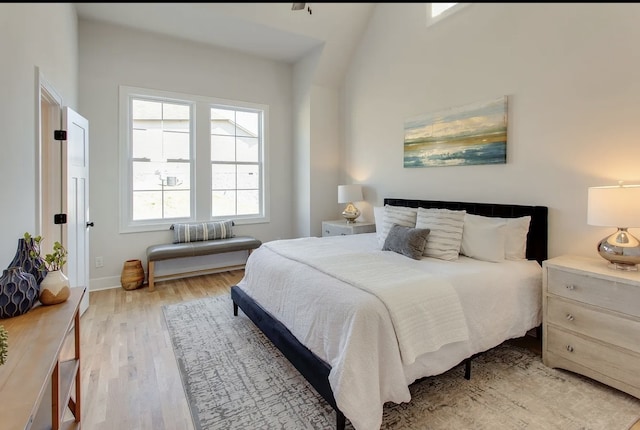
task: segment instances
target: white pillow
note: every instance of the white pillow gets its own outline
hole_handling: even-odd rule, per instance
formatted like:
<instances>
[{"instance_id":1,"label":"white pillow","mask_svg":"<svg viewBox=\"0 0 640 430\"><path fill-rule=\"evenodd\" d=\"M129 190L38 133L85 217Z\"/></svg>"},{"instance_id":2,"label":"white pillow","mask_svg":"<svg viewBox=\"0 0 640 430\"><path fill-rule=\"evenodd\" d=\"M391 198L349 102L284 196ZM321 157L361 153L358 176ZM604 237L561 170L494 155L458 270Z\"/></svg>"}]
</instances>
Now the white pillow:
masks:
<instances>
[{"instance_id":1,"label":"white pillow","mask_svg":"<svg viewBox=\"0 0 640 430\"><path fill-rule=\"evenodd\" d=\"M384 210L383 222L380 234L377 237L380 248L382 248L389 232L391 228L394 224L413 228L416 227L417 208L413 208L397 206L385 205Z\"/></svg>"},{"instance_id":2,"label":"white pillow","mask_svg":"<svg viewBox=\"0 0 640 430\"><path fill-rule=\"evenodd\" d=\"M463 210L457 211L446 209L419 208L415 227L422 229L430 229L430 234L425 248L424 255L430 257L446 260L457 260L458 258L461 246L464 222L466 211Z\"/></svg>"},{"instance_id":3,"label":"white pillow","mask_svg":"<svg viewBox=\"0 0 640 430\"><path fill-rule=\"evenodd\" d=\"M526 250L527 236L529 229L531 219L531 215L518 218L503 218L506 220L505 241L505 258L508 260L521 260L526 259Z\"/></svg>"},{"instance_id":4,"label":"white pillow","mask_svg":"<svg viewBox=\"0 0 640 430\"><path fill-rule=\"evenodd\" d=\"M504 261L505 255L506 219L481 216L467 213L465 216L462 239L461 253L469 257L480 260L494 262Z\"/></svg>"}]
</instances>

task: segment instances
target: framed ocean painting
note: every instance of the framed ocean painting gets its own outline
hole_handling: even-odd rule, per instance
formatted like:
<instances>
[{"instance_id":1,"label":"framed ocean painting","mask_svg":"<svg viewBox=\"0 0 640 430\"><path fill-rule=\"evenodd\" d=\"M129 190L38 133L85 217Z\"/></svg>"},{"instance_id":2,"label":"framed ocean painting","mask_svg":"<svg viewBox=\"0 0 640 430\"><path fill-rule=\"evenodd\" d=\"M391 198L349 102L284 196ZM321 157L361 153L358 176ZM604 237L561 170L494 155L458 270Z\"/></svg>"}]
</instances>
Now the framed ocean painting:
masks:
<instances>
[{"instance_id":1,"label":"framed ocean painting","mask_svg":"<svg viewBox=\"0 0 640 430\"><path fill-rule=\"evenodd\" d=\"M507 144L507 95L496 99L474 103L408 119L404 122L404 167L428 167L494 164L505 164Z\"/></svg>"}]
</instances>

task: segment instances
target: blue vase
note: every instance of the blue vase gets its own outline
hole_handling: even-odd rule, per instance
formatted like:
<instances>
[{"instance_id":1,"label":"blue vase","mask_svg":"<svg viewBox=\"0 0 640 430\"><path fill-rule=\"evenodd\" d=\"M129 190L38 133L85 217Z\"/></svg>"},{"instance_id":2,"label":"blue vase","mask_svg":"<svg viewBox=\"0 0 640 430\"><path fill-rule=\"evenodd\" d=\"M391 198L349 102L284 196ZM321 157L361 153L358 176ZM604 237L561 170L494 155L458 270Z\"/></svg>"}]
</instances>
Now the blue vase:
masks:
<instances>
[{"instance_id":1,"label":"blue vase","mask_svg":"<svg viewBox=\"0 0 640 430\"><path fill-rule=\"evenodd\" d=\"M39 292L39 288L33 275L24 271L18 266L13 266L4 270L0 280L0 319L9 318L21 315L29 311L38 300Z\"/></svg>"},{"instance_id":2,"label":"blue vase","mask_svg":"<svg viewBox=\"0 0 640 430\"><path fill-rule=\"evenodd\" d=\"M16 266L21 267L23 271L29 273L35 277L38 287L46 275L46 270L44 270L44 261L39 254L39 246L32 238L27 241L23 238L20 238L18 244L16 254L8 267L10 268ZM31 257L31 250L35 251L36 255L35 257Z\"/></svg>"}]
</instances>

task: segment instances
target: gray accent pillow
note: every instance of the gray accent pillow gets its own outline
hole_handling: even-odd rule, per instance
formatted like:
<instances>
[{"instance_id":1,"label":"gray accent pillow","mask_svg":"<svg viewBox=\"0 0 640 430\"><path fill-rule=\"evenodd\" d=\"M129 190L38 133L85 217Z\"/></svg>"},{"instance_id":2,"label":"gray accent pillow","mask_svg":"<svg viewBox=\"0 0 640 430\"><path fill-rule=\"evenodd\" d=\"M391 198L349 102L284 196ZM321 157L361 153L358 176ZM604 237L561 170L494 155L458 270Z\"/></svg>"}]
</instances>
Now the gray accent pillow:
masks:
<instances>
[{"instance_id":1,"label":"gray accent pillow","mask_svg":"<svg viewBox=\"0 0 640 430\"><path fill-rule=\"evenodd\" d=\"M382 225L380 229L376 228L376 233L379 245L382 247L390 229L395 224L410 227L416 227L416 223L417 209L415 208L391 206L392 205L385 205L384 208Z\"/></svg>"},{"instance_id":2,"label":"gray accent pillow","mask_svg":"<svg viewBox=\"0 0 640 430\"><path fill-rule=\"evenodd\" d=\"M232 228L234 224L232 220L225 221L217 221L194 223L177 223L172 225L171 227L174 231L174 243L181 243L229 238L234 236Z\"/></svg>"},{"instance_id":3,"label":"gray accent pillow","mask_svg":"<svg viewBox=\"0 0 640 430\"><path fill-rule=\"evenodd\" d=\"M394 224L389 231L384 244L382 250L387 250L395 252L417 260L421 259L423 253L426 245L430 230L428 229L415 228Z\"/></svg>"}]
</instances>

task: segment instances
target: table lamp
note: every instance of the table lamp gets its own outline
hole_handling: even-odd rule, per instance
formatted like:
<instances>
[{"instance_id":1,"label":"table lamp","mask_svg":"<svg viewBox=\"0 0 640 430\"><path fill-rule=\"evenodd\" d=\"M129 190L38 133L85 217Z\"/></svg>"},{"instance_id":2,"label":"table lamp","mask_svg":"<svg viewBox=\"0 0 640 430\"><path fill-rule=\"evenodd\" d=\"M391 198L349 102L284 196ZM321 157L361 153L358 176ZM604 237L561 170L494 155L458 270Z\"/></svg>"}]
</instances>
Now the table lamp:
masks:
<instances>
[{"instance_id":1,"label":"table lamp","mask_svg":"<svg viewBox=\"0 0 640 430\"><path fill-rule=\"evenodd\" d=\"M360 217L360 211L354 206L353 201L363 201L362 187L361 185L354 184L350 185L338 185L338 203L342 204L347 202L347 205L342 213L343 217L345 218L347 223L355 223L356 218Z\"/></svg>"},{"instance_id":2,"label":"table lamp","mask_svg":"<svg viewBox=\"0 0 640 430\"><path fill-rule=\"evenodd\" d=\"M627 228L640 226L640 185L623 185L621 181L618 186L588 187L588 224L597 226L618 227L616 232L600 241L597 247L599 255L610 262L609 267L618 270L637 270L640 263L640 241L628 232Z\"/></svg>"}]
</instances>

